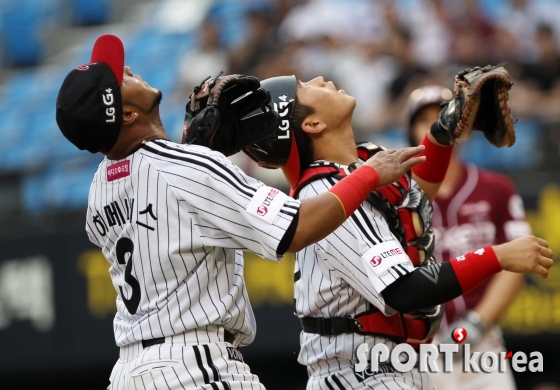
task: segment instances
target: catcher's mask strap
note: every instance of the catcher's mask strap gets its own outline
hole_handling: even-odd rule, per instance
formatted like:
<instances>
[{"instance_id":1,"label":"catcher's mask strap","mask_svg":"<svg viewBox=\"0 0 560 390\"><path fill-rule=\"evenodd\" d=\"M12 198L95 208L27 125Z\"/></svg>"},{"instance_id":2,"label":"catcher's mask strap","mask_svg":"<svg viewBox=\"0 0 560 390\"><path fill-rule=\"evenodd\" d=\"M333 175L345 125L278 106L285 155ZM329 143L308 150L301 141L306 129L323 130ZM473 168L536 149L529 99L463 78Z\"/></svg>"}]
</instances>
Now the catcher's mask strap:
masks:
<instances>
[{"instance_id":1,"label":"catcher's mask strap","mask_svg":"<svg viewBox=\"0 0 560 390\"><path fill-rule=\"evenodd\" d=\"M282 168L285 176L289 183L291 188L295 188L298 183L300 175L300 162L299 153L296 142L295 138L295 134L293 134L293 129L291 129L292 133L291 140L291 147L289 155L286 164Z\"/></svg>"}]
</instances>

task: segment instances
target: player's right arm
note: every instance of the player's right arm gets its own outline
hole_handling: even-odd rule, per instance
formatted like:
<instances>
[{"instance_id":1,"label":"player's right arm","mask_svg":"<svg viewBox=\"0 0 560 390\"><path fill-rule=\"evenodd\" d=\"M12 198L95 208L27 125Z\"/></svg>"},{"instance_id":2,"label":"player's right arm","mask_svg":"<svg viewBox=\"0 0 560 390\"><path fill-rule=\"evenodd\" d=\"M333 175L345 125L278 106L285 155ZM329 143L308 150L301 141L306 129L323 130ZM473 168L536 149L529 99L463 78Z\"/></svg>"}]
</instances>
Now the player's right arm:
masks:
<instances>
[{"instance_id":1,"label":"player's right arm","mask_svg":"<svg viewBox=\"0 0 560 390\"><path fill-rule=\"evenodd\" d=\"M185 214L194 223L181 225L186 230L181 236L191 236L195 230L205 247L221 247L250 251L264 258L279 260L287 250L296 251L319 240L337 228L367 197L374 188L392 183L415 165L422 162L425 158L414 158L424 147L406 148L378 153L350 175L340 182L337 190L303 202L294 199L246 175L222 154L203 147L191 145L179 145L166 141L157 140L143 145L142 149L165 178L168 185L167 191L172 191L181 204Z\"/></svg>"}]
</instances>

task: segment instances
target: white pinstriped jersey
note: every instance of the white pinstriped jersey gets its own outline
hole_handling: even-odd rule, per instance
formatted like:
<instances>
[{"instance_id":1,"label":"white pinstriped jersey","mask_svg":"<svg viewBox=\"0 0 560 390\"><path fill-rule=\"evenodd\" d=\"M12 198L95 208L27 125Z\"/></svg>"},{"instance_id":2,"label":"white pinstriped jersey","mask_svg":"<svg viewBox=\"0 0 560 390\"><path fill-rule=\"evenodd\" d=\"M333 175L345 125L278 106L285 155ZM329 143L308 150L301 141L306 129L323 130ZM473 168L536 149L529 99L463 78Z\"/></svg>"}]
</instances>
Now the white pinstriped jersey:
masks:
<instances>
[{"instance_id":1,"label":"white pinstriped jersey","mask_svg":"<svg viewBox=\"0 0 560 390\"><path fill-rule=\"evenodd\" d=\"M91 241L99 246L110 265L109 270L113 284L118 293L114 329L117 346L122 346L138 341L172 335L211 324L223 325L225 329L240 334L234 344L247 345L254 339L255 321L244 284L242 251L251 251L264 258L278 261L277 247L299 207L299 202L247 176L223 155L200 146L178 144L163 140L155 140L144 144L126 159L116 161L105 158L100 164L92 182L88 203L86 229ZM268 207L254 204L260 200Z\"/></svg>"},{"instance_id":2,"label":"white pinstriped jersey","mask_svg":"<svg viewBox=\"0 0 560 390\"><path fill-rule=\"evenodd\" d=\"M368 202L364 202L340 227L324 239L298 252L296 258L295 306L297 317L335 317L352 316L370 309L373 305L387 315L395 314L394 310L386 305L381 294L385 287L400 277L414 270L414 266L407 255L404 262L394 264L378 275L372 271L371 259L375 256L375 249L389 245L400 248L405 253L395 236L391 232L384 217ZM343 334L335 336L324 336L302 332L300 338L301 347L298 361L307 366L310 376L324 376L337 371L356 359L355 354L357 347L363 343L368 343L370 347L377 343L386 343L391 350L396 344L384 337L364 336L356 334ZM325 192L335 184L336 178L323 178L311 182L300 190L299 199L306 199Z\"/></svg>"}]
</instances>

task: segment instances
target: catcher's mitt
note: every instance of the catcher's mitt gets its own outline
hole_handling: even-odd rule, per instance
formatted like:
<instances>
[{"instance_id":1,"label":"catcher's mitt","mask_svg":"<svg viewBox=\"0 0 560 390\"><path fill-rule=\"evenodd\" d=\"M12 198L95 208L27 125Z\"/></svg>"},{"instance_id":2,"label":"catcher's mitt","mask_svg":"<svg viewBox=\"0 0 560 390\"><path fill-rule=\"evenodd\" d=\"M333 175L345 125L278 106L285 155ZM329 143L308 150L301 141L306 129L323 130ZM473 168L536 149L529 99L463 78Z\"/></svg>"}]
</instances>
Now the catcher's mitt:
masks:
<instances>
[{"instance_id":1,"label":"catcher's mitt","mask_svg":"<svg viewBox=\"0 0 560 390\"><path fill-rule=\"evenodd\" d=\"M482 131L487 139L494 145L498 147L508 147L513 145L515 141L515 133L509 103L509 90L513 84L507 71L503 66L489 66L483 67L468 68L458 73L455 77L455 85L454 98L449 102L444 103L438 119L438 125L431 128L432 135L442 144L451 145L455 139L469 139L473 130Z\"/></svg>"},{"instance_id":2,"label":"catcher's mitt","mask_svg":"<svg viewBox=\"0 0 560 390\"><path fill-rule=\"evenodd\" d=\"M227 156L234 154L243 148L261 140L277 129L279 125L279 117L277 112L271 109L268 105L271 99L269 92L261 88L259 80L255 77L237 74L224 76L220 73L217 77L205 79L200 85L194 88L187 102L182 143L202 145L223 153Z\"/></svg>"}]
</instances>

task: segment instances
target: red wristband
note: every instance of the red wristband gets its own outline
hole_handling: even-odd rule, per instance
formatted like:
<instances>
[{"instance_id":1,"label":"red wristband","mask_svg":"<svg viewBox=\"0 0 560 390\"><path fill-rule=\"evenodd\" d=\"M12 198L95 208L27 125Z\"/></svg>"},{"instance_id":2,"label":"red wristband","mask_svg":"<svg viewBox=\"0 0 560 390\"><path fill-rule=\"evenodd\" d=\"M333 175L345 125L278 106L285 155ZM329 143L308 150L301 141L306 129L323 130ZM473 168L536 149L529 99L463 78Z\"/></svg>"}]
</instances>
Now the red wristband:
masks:
<instances>
[{"instance_id":1,"label":"red wristband","mask_svg":"<svg viewBox=\"0 0 560 390\"><path fill-rule=\"evenodd\" d=\"M467 253L467 254L450 260L451 265L459 282L463 295L479 285L493 275L501 271L502 270L501 265L494 251L491 246L487 246L476 251Z\"/></svg>"},{"instance_id":2,"label":"red wristband","mask_svg":"<svg viewBox=\"0 0 560 390\"><path fill-rule=\"evenodd\" d=\"M344 210L346 218L350 216L366 199L370 193L378 187L381 179L379 174L376 169L368 165L364 165L359 168L333 186L329 191L338 198Z\"/></svg>"},{"instance_id":3,"label":"red wristband","mask_svg":"<svg viewBox=\"0 0 560 390\"><path fill-rule=\"evenodd\" d=\"M426 134L421 143L426 148L416 157L426 156L426 161L412 168L412 172L418 177L430 183L441 183L445 177L454 146L444 146L433 143Z\"/></svg>"}]
</instances>

